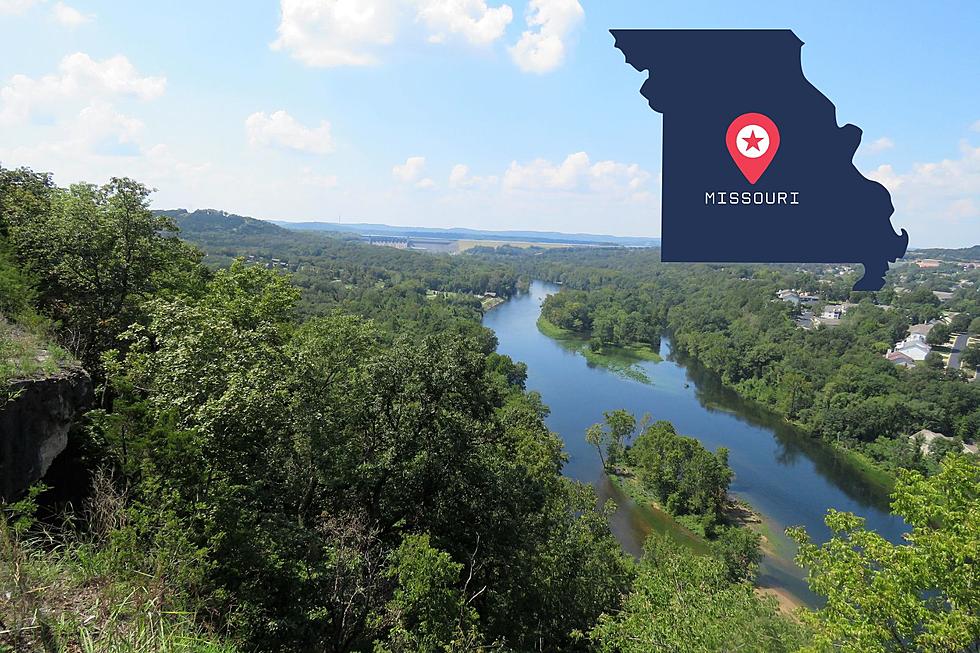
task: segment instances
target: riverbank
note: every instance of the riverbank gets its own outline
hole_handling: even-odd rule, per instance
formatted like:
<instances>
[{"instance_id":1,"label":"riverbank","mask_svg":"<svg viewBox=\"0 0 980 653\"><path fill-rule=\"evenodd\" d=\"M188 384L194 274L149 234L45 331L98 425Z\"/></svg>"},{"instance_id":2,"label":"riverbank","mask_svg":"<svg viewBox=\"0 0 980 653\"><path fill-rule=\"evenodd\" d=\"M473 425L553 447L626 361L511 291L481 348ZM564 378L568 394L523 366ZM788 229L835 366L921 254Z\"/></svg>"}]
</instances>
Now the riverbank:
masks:
<instances>
[{"instance_id":1,"label":"riverbank","mask_svg":"<svg viewBox=\"0 0 980 653\"><path fill-rule=\"evenodd\" d=\"M873 485L882 493L891 496L897 481L896 475L882 468L867 456L861 452L838 445L831 445L832 449L849 465L858 470L866 481ZM811 436L820 441L826 442L817 436Z\"/></svg>"},{"instance_id":2,"label":"riverbank","mask_svg":"<svg viewBox=\"0 0 980 653\"><path fill-rule=\"evenodd\" d=\"M638 479L626 470L618 472L607 472L607 479L631 501L652 532L665 536L701 555L712 554L711 540L690 528L665 510L656 500L643 489ZM726 525L738 528L747 528L760 535L760 550L763 555L773 557L784 557L789 553L777 546L765 518L746 502L729 495L723 511L723 518ZM760 597L774 597L782 613L792 616L801 608L808 607L806 603L781 587L762 584L756 580L756 592Z\"/></svg>"},{"instance_id":3,"label":"riverbank","mask_svg":"<svg viewBox=\"0 0 980 653\"><path fill-rule=\"evenodd\" d=\"M495 296L493 297L483 297L481 300L481 307L484 314L489 311L505 303L506 299L499 297Z\"/></svg>"},{"instance_id":4,"label":"riverbank","mask_svg":"<svg viewBox=\"0 0 980 653\"><path fill-rule=\"evenodd\" d=\"M658 351L649 345L642 343L635 343L628 345L604 345L602 352L596 352L591 348L588 336L565 329L554 324L542 316L539 316L536 323L538 330L544 335L559 343L567 350L574 351L582 355L590 365L602 367L637 381L649 384L652 380L635 364L642 361L659 362L663 360Z\"/></svg>"},{"instance_id":5,"label":"riverbank","mask_svg":"<svg viewBox=\"0 0 980 653\"><path fill-rule=\"evenodd\" d=\"M737 397L737 401L745 407L740 410L749 410L766 415L798 433L812 442L814 447L822 448L831 453L839 465L846 468L849 474L859 478L865 486L873 488L875 492L885 497L890 497L897 479L895 474L879 465L866 454L858 450L846 447L841 444L830 441L811 431L801 424L789 419L769 405L742 394L736 386L725 382L720 375L706 366L697 358L682 350L675 350L672 357L690 367L694 366L710 376L728 392ZM718 407L721 411L726 408Z\"/></svg>"},{"instance_id":6,"label":"riverbank","mask_svg":"<svg viewBox=\"0 0 980 653\"><path fill-rule=\"evenodd\" d=\"M707 553L712 541L694 523L686 523L686 518L672 515L642 485L640 481L629 468L618 468L615 472L605 472L610 480L614 484L656 522L657 530L669 529L678 541L682 541L699 553ZM777 555L776 549L772 544L772 538L763 518L750 504L729 494L722 510L722 518L725 525L738 528L748 528L760 535L760 550L766 555Z\"/></svg>"}]
</instances>

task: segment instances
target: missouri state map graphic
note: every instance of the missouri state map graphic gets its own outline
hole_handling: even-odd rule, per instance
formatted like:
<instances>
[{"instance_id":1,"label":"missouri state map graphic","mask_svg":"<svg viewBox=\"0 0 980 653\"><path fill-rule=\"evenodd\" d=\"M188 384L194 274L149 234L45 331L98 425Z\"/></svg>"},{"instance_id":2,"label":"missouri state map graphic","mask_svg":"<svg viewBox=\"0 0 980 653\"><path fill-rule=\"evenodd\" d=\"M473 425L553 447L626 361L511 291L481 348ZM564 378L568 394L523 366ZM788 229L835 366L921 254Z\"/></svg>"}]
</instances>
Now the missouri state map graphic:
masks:
<instances>
[{"instance_id":1,"label":"missouri state map graphic","mask_svg":"<svg viewBox=\"0 0 980 653\"><path fill-rule=\"evenodd\" d=\"M906 254L908 232L895 233L890 221L894 209L887 189L859 173L852 160L863 133L855 125L838 126L835 105L804 77L801 60L803 42L790 30L723 30L623 29L610 31L629 65L650 75L640 91L654 111L663 114L662 260L681 262L862 263L865 275L853 286L857 290L879 290L889 263Z\"/></svg>"}]
</instances>

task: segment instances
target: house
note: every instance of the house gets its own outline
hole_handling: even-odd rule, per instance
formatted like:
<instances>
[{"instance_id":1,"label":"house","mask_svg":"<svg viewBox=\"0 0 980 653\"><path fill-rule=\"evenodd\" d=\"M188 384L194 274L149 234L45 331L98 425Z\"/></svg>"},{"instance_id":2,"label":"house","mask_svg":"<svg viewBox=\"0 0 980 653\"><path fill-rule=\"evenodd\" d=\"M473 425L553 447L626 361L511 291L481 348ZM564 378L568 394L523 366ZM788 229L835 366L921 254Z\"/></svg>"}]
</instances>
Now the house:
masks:
<instances>
[{"instance_id":1,"label":"house","mask_svg":"<svg viewBox=\"0 0 980 653\"><path fill-rule=\"evenodd\" d=\"M830 327L834 327L839 325L841 321L839 318L829 318L822 316L815 316L811 319L814 326Z\"/></svg>"},{"instance_id":2,"label":"house","mask_svg":"<svg viewBox=\"0 0 980 653\"><path fill-rule=\"evenodd\" d=\"M777 298L782 301L786 301L795 305L799 305L800 301L800 295L795 290L787 289L782 289L777 292Z\"/></svg>"},{"instance_id":3,"label":"house","mask_svg":"<svg viewBox=\"0 0 980 653\"><path fill-rule=\"evenodd\" d=\"M913 262L920 268L937 268L941 265L941 261L934 259L920 259Z\"/></svg>"},{"instance_id":4,"label":"house","mask_svg":"<svg viewBox=\"0 0 980 653\"><path fill-rule=\"evenodd\" d=\"M819 301L819 296L796 289L782 289L776 292L778 300L789 302L795 305L798 305L802 303L813 303Z\"/></svg>"},{"instance_id":5,"label":"house","mask_svg":"<svg viewBox=\"0 0 980 653\"><path fill-rule=\"evenodd\" d=\"M944 302L949 300L953 298L954 293L950 292L938 291L933 291L933 293L939 300Z\"/></svg>"},{"instance_id":6,"label":"house","mask_svg":"<svg viewBox=\"0 0 980 653\"><path fill-rule=\"evenodd\" d=\"M913 442L921 437L923 442L920 446L920 451L924 454L928 454L932 442L939 439L953 442L954 438L949 436L926 429L922 429L914 434L909 436L909 441ZM963 444L963 452L968 453L975 453L977 449L975 445L969 445Z\"/></svg>"},{"instance_id":7,"label":"house","mask_svg":"<svg viewBox=\"0 0 980 653\"><path fill-rule=\"evenodd\" d=\"M793 320L798 327L807 330L813 329L815 325L814 315L812 311L808 310L804 310Z\"/></svg>"},{"instance_id":8,"label":"house","mask_svg":"<svg viewBox=\"0 0 980 653\"><path fill-rule=\"evenodd\" d=\"M803 303L815 303L821 300L818 295L802 291L798 291L799 300Z\"/></svg>"},{"instance_id":9,"label":"house","mask_svg":"<svg viewBox=\"0 0 980 653\"><path fill-rule=\"evenodd\" d=\"M825 306L821 314L813 318L814 325L819 326L831 327L839 325L842 318L850 308L856 305L847 301L841 304L829 304Z\"/></svg>"},{"instance_id":10,"label":"house","mask_svg":"<svg viewBox=\"0 0 980 653\"><path fill-rule=\"evenodd\" d=\"M915 359L914 359L907 354L899 351L891 351L885 355L886 359L900 366L907 367L914 367L916 363Z\"/></svg>"},{"instance_id":11,"label":"house","mask_svg":"<svg viewBox=\"0 0 980 653\"><path fill-rule=\"evenodd\" d=\"M924 338L926 337L933 327L935 323L922 323L920 324L911 325L909 329L911 335L920 335Z\"/></svg>"},{"instance_id":12,"label":"house","mask_svg":"<svg viewBox=\"0 0 980 653\"><path fill-rule=\"evenodd\" d=\"M821 319L828 320L840 320L847 312L851 308L856 305L847 301L841 304L829 304L825 306L820 316Z\"/></svg>"},{"instance_id":13,"label":"house","mask_svg":"<svg viewBox=\"0 0 980 653\"><path fill-rule=\"evenodd\" d=\"M931 352L931 347L926 341L926 336L918 333L911 333L906 339L896 344L894 348L890 353L900 353L915 361L920 361L925 360L926 356Z\"/></svg>"}]
</instances>

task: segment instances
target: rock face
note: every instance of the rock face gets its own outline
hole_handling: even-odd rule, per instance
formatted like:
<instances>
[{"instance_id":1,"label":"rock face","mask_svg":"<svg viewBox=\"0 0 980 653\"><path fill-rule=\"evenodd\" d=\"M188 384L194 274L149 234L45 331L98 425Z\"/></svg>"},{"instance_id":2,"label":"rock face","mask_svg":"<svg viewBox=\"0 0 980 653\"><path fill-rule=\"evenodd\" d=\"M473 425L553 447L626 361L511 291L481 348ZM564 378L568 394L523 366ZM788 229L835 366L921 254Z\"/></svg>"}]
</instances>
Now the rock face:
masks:
<instances>
[{"instance_id":1,"label":"rock face","mask_svg":"<svg viewBox=\"0 0 980 653\"><path fill-rule=\"evenodd\" d=\"M0 499L14 500L24 493L31 484L43 477L54 458L65 449L70 425L92 401L92 383L88 373L79 368L64 370L55 375L39 379L15 380L10 385L16 395L0 408Z\"/></svg>"}]
</instances>

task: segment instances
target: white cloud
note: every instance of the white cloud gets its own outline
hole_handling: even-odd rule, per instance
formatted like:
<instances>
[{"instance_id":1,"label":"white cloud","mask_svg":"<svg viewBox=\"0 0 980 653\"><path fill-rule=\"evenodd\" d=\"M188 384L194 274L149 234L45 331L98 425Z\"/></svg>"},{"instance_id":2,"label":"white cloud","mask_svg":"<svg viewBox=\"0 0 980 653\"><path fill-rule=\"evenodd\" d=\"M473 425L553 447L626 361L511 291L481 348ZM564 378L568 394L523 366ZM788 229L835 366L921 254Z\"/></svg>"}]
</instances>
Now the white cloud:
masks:
<instances>
[{"instance_id":1,"label":"white cloud","mask_svg":"<svg viewBox=\"0 0 980 653\"><path fill-rule=\"evenodd\" d=\"M971 130L973 131L980 132L980 120L977 121L971 125Z\"/></svg>"},{"instance_id":2,"label":"white cloud","mask_svg":"<svg viewBox=\"0 0 980 653\"><path fill-rule=\"evenodd\" d=\"M93 102L71 117L45 128L46 138L21 147L8 149L4 161L16 161L18 165L30 165L46 171L55 165L74 164L93 158L117 158L121 156L133 156L140 153L139 141L145 126L140 120L116 111L109 103Z\"/></svg>"},{"instance_id":3,"label":"white cloud","mask_svg":"<svg viewBox=\"0 0 980 653\"><path fill-rule=\"evenodd\" d=\"M529 29L523 32L521 38L510 50L511 56L520 69L525 72L544 73L554 70L563 63L566 52L566 40L574 28L584 19L584 10L577 0L531 0L528 7L526 22Z\"/></svg>"},{"instance_id":4,"label":"white cloud","mask_svg":"<svg viewBox=\"0 0 980 653\"><path fill-rule=\"evenodd\" d=\"M249 143L253 146L273 146L318 154L325 154L333 151L334 147L329 121L321 121L319 126L312 128L304 126L284 110L278 110L269 115L264 112L254 112L244 121Z\"/></svg>"},{"instance_id":5,"label":"white cloud","mask_svg":"<svg viewBox=\"0 0 980 653\"><path fill-rule=\"evenodd\" d=\"M960 145L960 157L937 162L915 163L907 171L897 172L892 165L881 165L866 176L881 183L890 191L896 211L892 221L895 228L906 227L915 246L940 245L957 245L950 236L957 238L969 237L970 243L960 242L959 246L980 242L980 150L964 141ZM944 228L951 224L958 224L967 229L952 235ZM949 238L946 242L936 239Z\"/></svg>"},{"instance_id":6,"label":"white cloud","mask_svg":"<svg viewBox=\"0 0 980 653\"><path fill-rule=\"evenodd\" d=\"M14 15L22 13L40 2L40 0L0 0L0 15Z\"/></svg>"},{"instance_id":7,"label":"white cloud","mask_svg":"<svg viewBox=\"0 0 980 653\"><path fill-rule=\"evenodd\" d=\"M78 10L64 3L59 1L52 8L51 14L55 21L64 26L72 29L92 21L95 15L88 14L84 14Z\"/></svg>"},{"instance_id":8,"label":"white cloud","mask_svg":"<svg viewBox=\"0 0 980 653\"><path fill-rule=\"evenodd\" d=\"M311 167L304 167L300 179L301 183L305 185L323 189L331 189L337 187L338 183L338 178L334 175L323 175L316 173Z\"/></svg>"},{"instance_id":9,"label":"white cloud","mask_svg":"<svg viewBox=\"0 0 980 653\"><path fill-rule=\"evenodd\" d=\"M404 163L395 165L392 169L392 174L395 179L404 183L411 183L416 181L421 177L425 167L425 158L421 156L413 156L406 159Z\"/></svg>"},{"instance_id":10,"label":"white cloud","mask_svg":"<svg viewBox=\"0 0 980 653\"><path fill-rule=\"evenodd\" d=\"M60 63L58 72L38 78L32 78L22 74L14 75L6 85L0 89L0 124L10 125L25 122L35 111L62 110L68 104L113 96L131 96L146 100L157 98L165 92L166 78L142 76L125 56L119 55L98 62L82 52L64 57Z\"/></svg>"},{"instance_id":11,"label":"white cloud","mask_svg":"<svg viewBox=\"0 0 980 653\"><path fill-rule=\"evenodd\" d=\"M627 164L609 160L592 163L586 152L571 153L560 165L544 159L538 159L523 165L514 160L505 173L503 179L504 188L509 190L590 192L635 199L645 199L650 195L645 189L651 175L637 164Z\"/></svg>"},{"instance_id":12,"label":"white cloud","mask_svg":"<svg viewBox=\"0 0 980 653\"><path fill-rule=\"evenodd\" d=\"M396 164L392 169L392 175L395 179L403 184L410 184L419 189L432 189L436 187L434 180L428 177L424 177L426 161L424 157L420 156L413 156L407 158L405 162L401 164Z\"/></svg>"},{"instance_id":13,"label":"white cloud","mask_svg":"<svg viewBox=\"0 0 980 653\"><path fill-rule=\"evenodd\" d=\"M470 174L470 170L468 166L464 164L455 164L451 170L449 177L449 187L458 189L481 188L486 188L497 184L499 180L497 176L474 176Z\"/></svg>"},{"instance_id":14,"label":"white cloud","mask_svg":"<svg viewBox=\"0 0 980 653\"><path fill-rule=\"evenodd\" d=\"M390 44L395 39L396 8L391 0L280 0L281 16L277 40L270 45L275 50L284 50L305 64L316 67L361 66L375 64L377 60L373 52L375 46Z\"/></svg>"},{"instance_id":15,"label":"white cloud","mask_svg":"<svg viewBox=\"0 0 980 653\"><path fill-rule=\"evenodd\" d=\"M872 153L879 153L894 148L895 144L893 140L888 137L881 137L870 143L867 149Z\"/></svg>"},{"instance_id":16,"label":"white cloud","mask_svg":"<svg viewBox=\"0 0 980 653\"><path fill-rule=\"evenodd\" d=\"M420 0L417 4L417 17L433 32L428 39L432 42L442 42L448 33L461 35L469 42L478 45L489 44L503 36L506 28L513 18L513 11L509 5L503 4L497 7L489 7L484 0Z\"/></svg>"},{"instance_id":17,"label":"white cloud","mask_svg":"<svg viewBox=\"0 0 980 653\"><path fill-rule=\"evenodd\" d=\"M139 119L120 113L107 103L94 103L87 106L79 113L77 121L81 134L95 142L108 139L120 144L135 143L144 129L144 123Z\"/></svg>"},{"instance_id":18,"label":"white cloud","mask_svg":"<svg viewBox=\"0 0 980 653\"><path fill-rule=\"evenodd\" d=\"M441 43L451 36L457 36L474 45L489 45L502 38L514 16L513 8L504 2L492 7L486 0L280 0L281 14L277 39L270 44L271 49L288 53L294 58L312 67L362 66L378 64L381 49L395 42L399 30L412 15L427 31L428 42ZM543 73L558 67L565 58L566 40L585 14L578 0L530 0L526 17L527 29L510 51L515 62L525 71Z\"/></svg>"}]
</instances>

